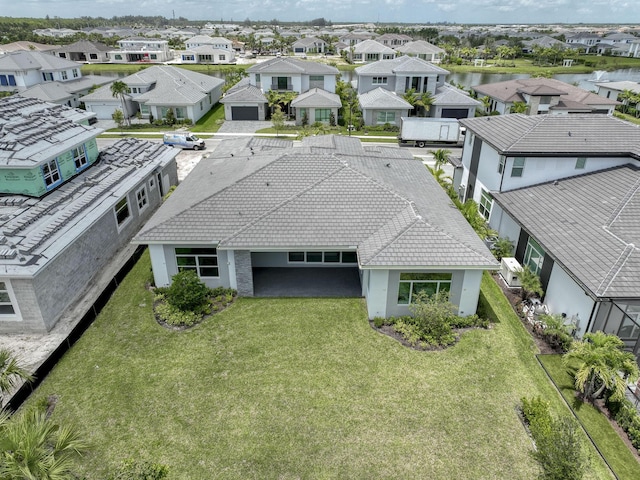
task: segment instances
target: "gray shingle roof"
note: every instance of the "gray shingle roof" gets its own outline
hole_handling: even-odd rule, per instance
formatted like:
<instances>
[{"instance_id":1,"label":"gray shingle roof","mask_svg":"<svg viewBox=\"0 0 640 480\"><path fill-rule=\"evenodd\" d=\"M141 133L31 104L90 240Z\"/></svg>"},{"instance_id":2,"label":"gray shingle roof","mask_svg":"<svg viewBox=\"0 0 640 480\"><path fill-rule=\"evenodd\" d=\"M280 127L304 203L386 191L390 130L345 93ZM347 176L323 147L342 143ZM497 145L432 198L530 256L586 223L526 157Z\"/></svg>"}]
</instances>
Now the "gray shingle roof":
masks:
<instances>
[{"instance_id":1,"label":"gray shingle roof","mask_svg":"<svg viewBox=\"0 0 640 480\"><path fill-rule=\"evenodd\" d=\"M369 53L395 54L395 51L391 48L384 45L376 41L377 40L368 39L358 43L354 47L354 53L366 54Z\"/></svg>"},{"instance_id":2,"label":"gray shingle roof","mask_svg":"<svg viewBox=\"0 0 640 480\"><path fill-rule=\"evenodd\" d=\"M302 147L282 148L255 147L251 156L247 140L223 141L211 157L199 163L193 172L160 209L134 241L140 243L220 242L219 248L289 248L358 246L360 262L362 266L425 266L495 268L496 262L435 180L420 162L407 158L385 157L384 153L358 156L364 149L356 147L357 139L330 137L320 139L316 138L303 141ZM207 191L206 198L193 198L198 185ZM312 148L325 149L324 153L309 153ZM234 147L234 158L229 156Z\"/></svg>"},{"instance_id":3,"label":"gray shingle roof","mask_svg":"<svg viewBox=\"0 0 640 480\"><path fill-rule=\"evenodd\" d=\"M449 105L472 106L480 106L482 103L470 97L468 93L450 85L446 84L436 89L436 93L433 98L433 105Z\"/></svg>"},{"instance_id":4,"label":"gray shingle roof","mask_svg":"<svg viewBox=\"0 0 640 480\"><path fill-rule=\"evenodd\" d=\"M403 109L412 110L413 108L410 104L401 97L394 93L380 87L360 95L357 97L362 108L371 109Z\"/></svg>"},{"instance_id":5,"label":"gray shingle roof","mask_svg":"<svg viewBox=\"0 0 640 480\"><path fill-rule=\"evenodd\" d=\"M521 114L505 115L481 117L469 119L461 119L460 123L479 136L486 142L502 154L515 155L561 155L612 156L629 155L640 143L640 127L609 116L596 114L584 115L546 115L528 116Z\"/></svg>"},{"instance_id":6,"label":"gray shingle roof","mask_svg":"<svg viewBox=\"0 0 640 480\"><path fill-rule=\"evenodd\" d=\"M337 68L314 61L306 61L291 57L277 57L272 59L253 65L246 70L250 73L275 73L284 74L288 73L295 74L339 74Z\"/></svg>"},{"instance_id":7,"label":"gray shingle roof","mask_svg":"<svg viewBox=\"0 0 640 480\"><path fill-rule=\"evenodd\" d=\"M640 197L640 170L630 165L626 165L607 170L544 184L507 192L493 194L496 201L536 239L547 253L596 297L640 297Z\"/></svg>"},{"instance_id":8,"label":"gray shingle roof","mask_svg":"<svg viewBox=\"0 0 640 480\"><path fill-rule=\"evenodd\" d=\"M368 76L377 75L406 74L406 73L439 74L448 75L449 71L417 57L410 57L405 55L394 59L382 60L358 67L355 70L358 75L364 75Z\"/></svg>"},{"instance_id":9,"label":"gray shingle roof","mask_svg":"<svg viewBox=\"0 0 640 480\"><path fill-rule=\"evenodd\" d=\"M339 95L327 91L319 88L313 88L304 93L299 95L291 102L291 106L298 108L303 107L341 107L342 105Z\"/></svg>"},{"instance_id":10,"label":"gray shingle roof","mask_svg":"<svg viewBox=\"0 0 640 480\"><path fill-rule=\"evenodd\" d=\"M267 103L267 99L261 89L253 85L245 84L237 88L230 89L220 101L221 104L240 102L252 102Z\"/></svg>"},{"instance_id":11,"label":"gray shingle roof","mask_svg":"<svg viewBox=\"0 0 640 480\"><path fill-rule=\"evenodd\" d=\"M444 50L426 41L422 40L415 41L409 42L404 45L396 47L396 51L406 54L435 54L444 53Z\"/></svg>"},{"instance_id":12,"label":"gray shingle roof","mask_svg":"<svg viewBox=\"0 0 640 480\"><path fill-rule=\"evenodd\" d=\"M18 51L8 53L0 57L0 71L15 71L34 70L34 69L47 71L62 70L73 68L79 68L82 66L78 63L49 54L36 51Z\"/></svg>"}]
</instances>

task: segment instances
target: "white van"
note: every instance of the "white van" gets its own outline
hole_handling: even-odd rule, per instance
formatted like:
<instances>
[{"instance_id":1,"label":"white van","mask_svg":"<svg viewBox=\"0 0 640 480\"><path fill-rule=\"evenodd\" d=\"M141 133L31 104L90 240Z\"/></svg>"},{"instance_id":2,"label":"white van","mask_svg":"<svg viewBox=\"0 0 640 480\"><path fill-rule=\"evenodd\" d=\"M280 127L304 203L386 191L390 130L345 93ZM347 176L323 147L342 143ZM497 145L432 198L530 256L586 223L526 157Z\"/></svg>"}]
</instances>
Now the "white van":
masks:
<instances>
[{"instance_id":1,"label":"white van","mask_svg":"<svg viewBox=\"0 0 640 480\"><path fill-rule=\"evenodd\" d=\"M189 149L200 150L205 148L205 142L190 132L173 132L171 133L165 133L163 137L163 143L170 146L185 149Z\"/></svg>"}]
</instances>

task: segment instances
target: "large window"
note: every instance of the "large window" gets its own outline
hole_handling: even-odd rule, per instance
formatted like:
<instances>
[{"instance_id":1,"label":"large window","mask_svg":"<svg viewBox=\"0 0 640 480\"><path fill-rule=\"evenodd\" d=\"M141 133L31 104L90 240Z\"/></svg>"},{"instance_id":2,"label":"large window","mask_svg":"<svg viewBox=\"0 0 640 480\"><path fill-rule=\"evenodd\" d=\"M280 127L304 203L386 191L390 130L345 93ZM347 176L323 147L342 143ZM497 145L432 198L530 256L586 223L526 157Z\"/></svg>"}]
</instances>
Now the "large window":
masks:
<instances>
[{"instance_id":1,"label":"large window","mask_svg":"<svg viewBox=\"0 0 640 480\"><path fill-rule=\"evenodd\" d=\"M377 112L377 117L376 122L379 124L384 124L388 123L391 124L395 124L396 118L396 113L393 111L381 111Z\"/></svg>"},{"instance_id":2,"label":"large window","mask_svg":"<svg viewBox=\"0 0 640 480\"><path fill-rule=\"evenodd\" d=\"M45 163L42 167L42 170L46 187L48 189L52 188L56 185L61 182L61 178L57 163L55 159Z\"/></svg>"},{"instance_id":3,"label":"large window","mask_svg":"<svg viewBox=\"0 0 640 480\"><path fill-rule=\"evenodd\" d=\"M53 73L49 72L43 72L42 74L44 82L45 81L53 81Z\"/></svg>"},{"instance_id":4,"label":"large window","mask_svg":"<svg viewBox=\"0 0 640 480\"><path fill-rule=\"evenodd\" d=\"M386 77L373 77L372 80L372 84L375 85L385 85L387 84L388 78Z\"/></svg>"},{"instance_id":5,"label":"large window","mask_svg":"<svg viewBox=\"0 0 640 480\"><path fill-rule=\"evenodd\" d=\"M415 301L417 293L423 293L427 295L433 295L440 292L450 292L452 274L448 273L401 273L400 276L397 304L402 305L407 305Z\"/></svg>"},{"instance_id":6,"label":"large window","mask_svg":"<svg viewBox=\"0 0 640 480\"><path fill-rule=\"evenodd\" d=\"M16 86L16 82L15 77L14 75L0 75L0 85L3 86Z\"/></svg>"},{"instance_id":7,"label":"large window","mask_svg":"<svg viewBox=\"0 0 640 480\"><path fill-rule=\"evenodd\" d=\"M130 216L130 211L128 206L127 197L125 197L118 201L115 206L115 211L117 223L119 226L123 225Z\"/></svg>"},{"instance_id":8,"label":"large window","mask_svg":"<svg viewBox=\"0 0 640 480\"><path fill-rule=\"evenodd\" d=\"M542 269L543 262L545 253L541 246L534 240L530 237L529 237L526 248L524 258L524 265L527 265L534 274L539 275Z\"/></svg>"},{"instance_id":9,"label":"large window","mask_svg":"<svg viewBox=\"0 0 640 480\"><path fill-rule=\"evenodd\" d=\"M376 53L366 53L366 61L375 61L379 60L380 56L380 54Z\"/></svg>"},{"instance_id":10,"label":"large window","mask_svg":"<svg viewBox=\"0 0 640 480\"><path fill-rule=\"evenodd\" d=\"M72 153L76 170L79 170L87 166L88 162L85 150L83 146L80 146L73 149Z\"/></svg>"},{"instance_id":11,"label":"large window","mask_svg":"<svg viewBox=\"0 0 640 480\"><path fill-rule=\"evenodd\" d=\"M320 109L316 108L315 111L315 121L318 122L324 122L326 123L330 121L331 109Z\"/></svg>"},{"instance_id":12,"label":"large window","mask_svg":"<svg viewBox=\"0 0 640 480\"><path fill-rule=\"evenodd\" d=\"M511 177L522 177L525 164L525 158L523 157L515 157L513 161L513 164L511 172Z\"/></svg>"},{"instance_id":13,"label":"large window","mask_svg":"<svg viewBox=\"0 0 640 480\"><path fill-rule=\"evenodd\" d=\"M478 207L480 214L488 221L490 217L493 201L491 195L485 190L481 188L481 195Z\"/></svg>"},{"instance_id":14,"label":"large window","mask_svg":"<svg viewBox=\"0 0 640 480\"><path fill-rule=\"evenodd\" d=\"M505 158L504 156L500 156L499 158L498 171L499 174L502 174L504 170L505 164Z\"/></svg>"},{"instance_id":15,"label":"large window","mask_svg":"<svg viewBox=\"0 0 640 480\"><path fill-rule=\"evenodd\" d=\"M357 263L357 255L355 251L325 251L327 252L318 251L312 252L297 251L293 252L288 252L288 263L337 263L350 264Z\"/></svg>"},{"instance_id":16,"label":"large window","mask_svg":"<svg viewBox=\"0 0 640 480\"><path fill-rule=\"evenodd\" d=\"M8 285L4 282L0 281L0 316L5 315L15 315L15 310L10 297Z\"/></svg>"},{"instance_id":17,"label":"large window","mask_svg":"<svg viewBox=\"0 0 640 480\"><path fill-rule=\"evenodd\" d=\"M219 277L217 248L175 248L175 254L178 271L191 270L195 271L199 277Z\"/></svg>"}]
</instances>

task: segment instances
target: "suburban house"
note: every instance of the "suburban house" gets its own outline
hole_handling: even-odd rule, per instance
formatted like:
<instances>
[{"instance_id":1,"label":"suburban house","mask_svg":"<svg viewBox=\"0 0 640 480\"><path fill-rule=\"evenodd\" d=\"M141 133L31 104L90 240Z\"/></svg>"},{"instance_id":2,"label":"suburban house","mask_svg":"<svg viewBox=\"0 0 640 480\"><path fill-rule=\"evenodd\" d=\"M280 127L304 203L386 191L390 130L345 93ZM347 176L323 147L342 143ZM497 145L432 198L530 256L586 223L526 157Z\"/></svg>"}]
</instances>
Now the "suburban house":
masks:
<instances>
[{"instance_id":1,"label":"suburban house","mask_svg":"<svg viewBox=\"0 0 640 480\"><path fill-rule=\"evenodd\" d=\"M480 85L472 87L481 101L485 96L489 99L486 113L496 112L500 114L508 114L515 103L524 103L527 107L527 114L531 115L546 114L572 114L579 113L612 114L618 102L612 99L608 99L569 84L550 78L527 78Z\"/></svg>"},{"instance_id":2,"label":"suburban house","mask_svg":"<svg viewBox=\"0 0 640 480\"><path fill-rule=\"evenodd\" d=\"M291 57L278 57L253 65L246 70L249 75L248 83L243 82L235 88L227 92L221 101L225 106L225 120L264 120L263 111L267 101L264 94L272 90L276 91L304 93L312 89L320 89L330 93L335 93L337 78L339 71L334 67L317 62L307 61ZM262 93L262 97L258 98L257 90ZM317 106L322 109L324 100ZM319 101L321 97L316 97Z\"/></svg>"},{"instance_id":3,"label":"suburban house","mask_svg":"<svg viewBox=\"0 0 640 480\"><path fill-rule=\"evenodd\" d=\"M431 117L442 118L460 118L473 117L480 103L461 90L444 82L449 71L416 57L403 56L389 60L383 60L355 68L358 79L358 96L366 125L386 124L399 124L400 116L406 116L414 108L402 96L410 90L420 94L428 92L432 95L433 103L426 114Z\"/></svg>"},{"instance_id":4,"label":"suburban house","mask_svg":"<svg viewBox=\"0 0 640 480\"><path fill-rule=\"evenodd\" d=\"M231 64L235 63L236 52L232 49L222 49L209 45L204 45L196 47L190 48L184 51L180 52L180 62L186 64Z\"/></svg>"},{"instance_id":5,"label":"suburban house","mask_svg":"<svg viewBox=\"0 0 640 480\"><path fill-rule=\"evenodd\" d=\"M187 50L191 50L197 48L197 47L208 46L221 50L233 50L233 41L222 37L213 37L206 35L199 35L191 38L185 41L185 45Z\"/></svg>"},{"instance_id":6,"label":"suburban house","mask_svg":"<svg viewBox=\"0 0 640 480\"><path fill-rule=\"evenodd\" d=\"M354 33L350 32L339 36L338 38L339 42L343 43L349 47L352 47L358 44L367 40L373 39L377 35L370 33Z\"/></svg>"},{"instance_id":7,"label":"suburban house","mask_svg":"<svg viewBox=\"0 0 640 480\"><path fill-rule=\"evenodd\" d=\"M34 98L49 102L76 108L80 107L83 102L83 97L89 93L89 91L95 87L111 83L112 79L104 76L86 75L71 81L62 82L56 81L37 84L19 92L19 95L26 98Z\"/></svg>"},{"instance_id":8,"label":"suburban house","mask_svg":"<svg viewBox=\"0 0 640 480\"><path fill-rule=\"evenodd\" d=\"M321 53L322 54L326 53L327 44L324 40L311 36L305 37L298 40L292 44L292 47L294 55L301 55Z\"/></svg>"},{"instance_id":9,"label":"suburban house","mask_svg":"<svg viewBox=\"0 0 640 480\"><path fill-rule=\"evenodd\" d=\"M131 238L159 205L170 186L177 184L176 151L161 144L134 139L123 139L99 153L95 138L103 131L87 125L94 115L84 111L16 96L0 99L0 127L3 135L0 147L0 333L43 333L51 330L67 309L78 303L106 266L125 261L121 253L127 250Z\"/></svg>"},{"instance_id":10,"label":"suburban house","mask_svg":"<svg viewBox=\"0 0 640 480\"><path fill-rule=\"evenodd\" d=\"M537 38L522 41L522 53L531 53L537 48L556 48L560 50L563 50L569 47L566 44L566 43L549 36L545 35Z\"/></svg>"},{"instance_id":11,"label":"suburban house","mask_svg":"<svg viewBox=\"0 0 640 480\"><path fill-rule=\"evenodd\" d=\"M153 38L135 37L117 41L120 50L113 50L109 52L109 58L112 63L132 63L136 62L149 63L159 63L166 62L173 59L173 55L169 48L167 40Z\"/></svg>"},{"instance_id":12,"label":"suburban house","mask_svg":"<svg viewBox=\"0 0 640 480\"><path fill-rule=\"evenodd\" d=\"M382 60L394 59L397 55L395 50L380 43L375 40L365 40L358 43L349 50L349 54L352 61L356 63L367 63Z\"/></svg>"},{"instance_id":13,"label":"suburban house","mask_svg":"<svg viewBox=\"0 0 640 480\"><path fill-rule=\"evenodd\" d=\"M27 41L18 41L5 44L0 44L0 55L7 53L18 51L32 51L49 52L59 47L56 45L50 45Z\"/></svg>"},{"instance_id":14,"label":"suburban house","mask_svg":"<svg viewBox=\"0 0 640 480\"><path fill-rule=\"evenodd\" d=\"M619 101L620 103L624 103L624 100L619 100L618 96L626 90L630 91L635 94L640 94L640 83L629 81L618 81L616 82L610 82L596 83L595 85L598 87L597 94L604 97Z\"/></svg>"},{"instance_id":15,"label":"suburban house","mask_svg":"<svg viewBox=\"0 0 640 480\"><path fill-rule=\"evenodd\" d=\"M640 39L636 39L628 43L628 52L627 56L636 58L640 57Z\"/></svg>"},{"instance_id":16,"label":"suburban house","mask_svg":"<svg viewBox=\"0 0 640 480\"><path fill-rule=\"evenodd\" d=\"M586 53L592 53L591 50L593 48L600 42L601 38L599 35L588 33L580 33L575 35L569 36L566 39L566 43L571 46L576 46L583 47Z\"/></svg>"},{"instance_id":17,"label":"suburban house","mask_svg":"<svg viewBox=\"0 0 640 480\"><path fill-rule=\"evenodd\" d=\"M98 42L82 40L69 45L64 46L52 51L53 54L61 58L64 58L72 61L84 63L109 63L109 57L108 52L112 49L108 45Z\"/></svg>"},{"instance_id":18,"label":"suburban house","mask_svg":"<svg viewBox=\"0 0 640 480\"><path fill-rule=\"evenodd\" d=\"M156 286L168 286L178 270L193 270L209 287L222 286L236 288L240 296L365 296L369 318L407 314L417 291L448 291L460 315L470 315L476 311L483 270L497 269L497 262L426 168L403 149L363 146L358 139L339 136L306 137L299 146L277 139L244 138L224 140L210 157L201 161L133 240L135 244L148 244Z\"/></svg>"},{"instance_id":19,"label":"suburban house","mask_svg":"<svg viewBox=\"0 0 640 480\"><path fill-rule=\"evenodd\" d=\"M396 48L394 49L402 55L417 57L423 60L433 63L440 63L445 53L443 49L423 40L419 40L417 41L412 41L405 43L401 46L394 47Z\"/></svg>"},{"instance_id":20,"label":"suburban house","mask_svg":"<svg viewBox=\"0 0 640 480\"><path fill-rule=\"evenodd\" d=\"M130 93L126 97L126 114L132 116L139 110L145 119L151 115L156 119L165 118L169 109L173 110L174 116L177 120L190 119L194 124L220 100L223 79L214 77L173 66L154 66L120 79L124 83L129 87ZM113 96L109 84L82 98L88 111L95 112L99 119L111 119L115 109L122 109L121 100Z\"/></svg>"},{"instance_id":21,"label":"suburban house","mask_svg":"<svg viewBox=\"0 0 640 480\"><path fill-rule=\"evenodd\" d=\"M375 38L375 40L385 46L388 46L395 49L412 41L412 37L402 34L386 33Z\"/></svg>"},{"instance_id":22,"label":"suburban house","mask_svg":"<svg viewBox=\"0 0 640 480\"><path fill-rule=\"evenodd\" d=\"M16 51L0 56L0 91L9 92L22 91L34 85L49 82L66 82L81 78L80 64L45 53L34 51Z\"/></svg>"},{"instance_id":23,"label":"suburban house","mask_svg":"<svg viewBox=\"0 0 640 480\"><path fill-rule=\"evenodd\" d=\"M294 110L294 114L296 121L296 125L302 125L306 116L306 124L321 123L328 124L332 123L332 118L334 126L337 122L338 116L338 110L343 106L339 95L327 91L319 88L313 88L299 95L291 102L291 106Z\"/></svg>"},{"instance_id":24,"label":"suburban house","mask_svg":"<svg viewBox=\"0 0 640 480\"><path fill-rule=\"evenodd\" d=\"M532 116L514 114L461 120L467 131L462 157L463 173L453 181L463 199L474 199L491 227L514 242L514 256L521 265L526 265L539 275L545 295L543 300L553 314L561 314L576 327L579 335L598 330L618 334L633 353L640 353L640 226L636 218L640 199L640 128L606 115Z\"/></svg>"}]
</instances>

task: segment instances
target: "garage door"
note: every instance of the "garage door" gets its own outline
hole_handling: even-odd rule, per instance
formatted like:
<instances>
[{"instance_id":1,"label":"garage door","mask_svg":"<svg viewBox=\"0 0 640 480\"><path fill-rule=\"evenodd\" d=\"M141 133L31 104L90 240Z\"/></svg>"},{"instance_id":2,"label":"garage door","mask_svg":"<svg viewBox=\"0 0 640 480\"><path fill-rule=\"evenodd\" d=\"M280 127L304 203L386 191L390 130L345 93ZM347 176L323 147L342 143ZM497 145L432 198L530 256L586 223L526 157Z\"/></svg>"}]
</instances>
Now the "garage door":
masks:
<instances>
[{"instance_id":1,"label":"garage door","mask_svg":"<svg viewBox=\"0 0 640 480\"><path fill-rule=\"evenodd\" d=\"M231 111L232 109L232 120L259 120L258 111L258 107L232 106Z\"/></svg>"},{"instance_id":2,"label":"garage door","mask_svg":"<svg viewBox=\"0 0 640 480\"><path fill-rule=\"evenodd\" d=\"M462 109L442 109L442 112L441 117L444 118L454 118L456 119L467 118L468 114L468 109L464 108Z\"/></svg>"}]
</instances>

